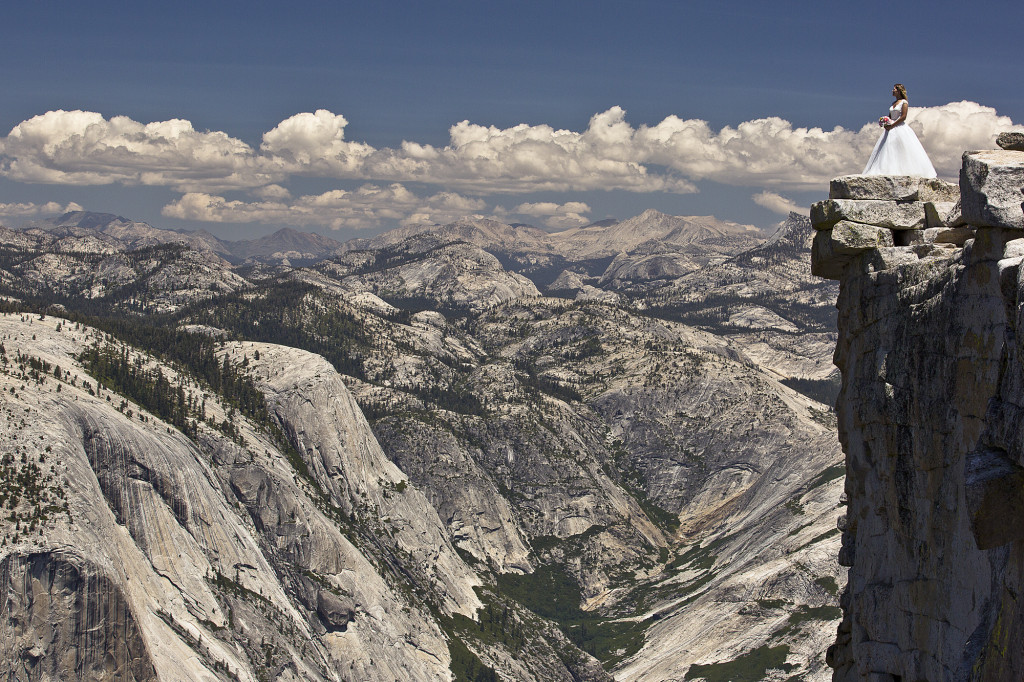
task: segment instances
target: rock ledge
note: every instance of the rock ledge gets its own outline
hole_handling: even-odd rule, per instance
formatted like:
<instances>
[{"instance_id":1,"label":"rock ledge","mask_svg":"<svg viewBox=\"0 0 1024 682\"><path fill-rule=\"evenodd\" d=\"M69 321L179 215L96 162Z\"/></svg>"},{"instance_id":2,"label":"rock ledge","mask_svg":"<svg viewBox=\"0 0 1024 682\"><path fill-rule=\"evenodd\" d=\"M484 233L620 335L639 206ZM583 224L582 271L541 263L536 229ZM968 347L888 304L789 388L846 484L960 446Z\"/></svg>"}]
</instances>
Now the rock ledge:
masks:
<instances>
[{"instance_id":1,"label":"rock ledge","mask_svg":"<svg viewBox=\"0 0 1024 682\"><path fill-rule=\"evenodd\" d=\"M811 215L815 233L811 272L840 282L838 339L834 362L842 372L842 386L836 410L847 471L845 490L849 508L838 524L842 534L839 564L850 567L848 585L839 600L844 616L826 658L837 682L916 680L1024 680L1024 522L1024 218L1024 151L965 152L957 202L948 183L927 185L912 178L849 176L832 180L830 199L814 205Z\"/></svg>"}]
</instances>

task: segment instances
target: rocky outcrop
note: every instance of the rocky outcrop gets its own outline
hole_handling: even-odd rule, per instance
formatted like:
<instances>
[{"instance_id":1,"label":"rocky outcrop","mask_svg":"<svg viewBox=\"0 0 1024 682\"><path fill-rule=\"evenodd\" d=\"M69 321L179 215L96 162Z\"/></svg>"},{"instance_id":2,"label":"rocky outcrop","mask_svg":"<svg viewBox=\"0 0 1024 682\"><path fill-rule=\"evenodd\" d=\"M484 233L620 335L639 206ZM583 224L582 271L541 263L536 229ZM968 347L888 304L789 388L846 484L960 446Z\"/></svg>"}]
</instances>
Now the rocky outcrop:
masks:
<instances>
[{"instance_id":1,"label":"rocky outcrop","mask_svg":"<svg viewBox=\"0 0 1024 682\"><path fill-rule=\"evenodd\" d=\"M411 490L404 496L421 519L403 520L396 509L394 529L370 528L345 519L309 482L301 480L280 445L247 419L232 413L235 439L202 424L194 441L131 402L95 384L75 359L80 349L105 337L58 319L0 315L4 352L0 354L0 443L4 452L24 455L5 465L17 471L0 488L19 521L0 523L0 635L10 679L310 680L445 679L450 675L447 640L425 608L378 564L371 533L396 534L397 553L406 533L429 526L431 509ZM438 602L472 610L475 600L466 566L427 541L439 538L425 533L423 549L442 557L423 572L456 576ZM332 415L342 420L354 454L371 455L375 442L358 411L346 414L343 392ZM283 382L320 368L303 355L293 358L266 345L263 365ZM229 407L188 381L184 400L204 403L208 417L217 424L229 419ZM366 483L358 471L333 470L335 477L352 476L365 501L388 479ZM62 370L29 380L30 359ZM320 443L308 432L305 442L315 452L329 451L338 441ZM142 364L153 360L126 347L126 356ZM48 499L32 492L48 485L55 491ZM175 369L161 365L164 376L176 381ZM284 371L298 359L299 374ZM304 416L283 411L297 424Z\"/></svg>"},{"instance_id":2,"label":"rocky outcrop","mask_svg":"<svg viewBox=\"0 0 1024 682\"><path fill-rule=\"evenodd\" d=\"M811 206L811 222L816 231L813 244L812 274L838 280L849 263L862 254L883 248L921 243L937 244L962 242L968 236L955 231L960 222L960 192L956 186L940 180L903 176L870 176L856 175L837 178L831 182L829 199Z\"/></svg>"},{"instance_id":3,"label":"rocky outcrop","mask_svg":"<svg viewBox=\"0 0 1024 682\"><path fill-rule=\"evenodd\" d=\"M249 352L261 359L251 369L260 389L265 393L270 410L294 443L317 483L330 497L332 503L349 513L364 517L364 523L388 518L387 536L394 540L396 552L407 554L433 584L444 610L472 617L481 604L472 588L481 582L455 553L436 511L420 491L408 485L408 477L385 456L357 404L334 368L322 357L297 349L269 344L247 343L227 346L225 353L240 363Z\"/></svg>"},{"instance_id":4,"label":"rocky outcrop","mask_svg":"<svg viewBox=\"0 0 1024 682\"><path fill-rule=\"evenodd\" d=\"M541 295L535 285L524 276L504 270L496 257L476 246L466 243L445 243L431 235L413 238L401 243L392 250L377 253L367 262L356 262L356 267L347 264L361 257L359 252L347 255L348 263L325 265L326 273L335 276L347 287L356 291L369 291L383 297L430 299L445 307L454 307L480 311L509 300Z\"/></svg>"},{"instance_id":5,"label":"rocky outcrop","mask_svg":"<svg viewBox=\"0 0 1024 682\"><path fill-rule=\"evenodd\" d=\"M1021 209L1021 189L1024 185L1024 152L995 150L965 154L961 171L962 205L963 221L978 226L1024 229L1024 216Z\"/></svg>"},{"instance_id":6,"label":"rocky outcrop","mask_svg":"<svg viewBox=\"0 0 1024 682\"><path fill-rule=\"evenodd\" d=\"M600 279L600 285L605 286L619 287L624 284L636 281L674 280L699 268L701 264L685 253L665 252L661 253L629 255L624 253L616 256Z\"/></svg>"},{"instance_id":7,"label":"rocky outcrop","mask_svg":"<svg viewBox=\"0 0 1024 682\"><path fill-rule=\"evenodd\" d=\"M839 562L849 567L849 584L841 599L844 616L828 658L836 680L1016 680L1024 678L1024 609L1019 598L1024 584L1024 506L1021 492L1024 479L1024 317L1024 226L1019 201L1024 179L1024 152L972 152L965 154L960 183L963 211L960 228L903 232L877 219L872 226L862 221L874 213L842 209L844 221L828 222L835 209L818 206L813 271L840 281L839 338L834 359L843 376L837 409L840 437L846 456L848 511L838 522L843 532ZM892 205L907 201L889 189L896 186L906 196L906 178L852 178L841 183L865 190L859 201ZM1018 203L1015 215L1009 197Z\"/></svg>"},{"instance_id":8,"label":"rocky outcrop","mask_svg":"<svg viewBox=\"0 0 1024 682\"><path fill-rule=\"evenodd\" d=\"M1024 151L1024 132L1003 132L998 135L996 143L999 147L1006 150L1017 151Z\"/></svg>"}]
</instances>

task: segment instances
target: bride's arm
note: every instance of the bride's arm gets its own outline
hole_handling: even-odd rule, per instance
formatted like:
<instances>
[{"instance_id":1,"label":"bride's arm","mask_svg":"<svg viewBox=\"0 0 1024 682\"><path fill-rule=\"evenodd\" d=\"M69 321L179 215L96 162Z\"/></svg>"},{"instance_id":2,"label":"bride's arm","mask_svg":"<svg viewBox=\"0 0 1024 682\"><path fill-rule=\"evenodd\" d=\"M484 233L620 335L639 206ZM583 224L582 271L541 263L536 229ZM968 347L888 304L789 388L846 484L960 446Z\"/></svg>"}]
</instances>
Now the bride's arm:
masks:
<instances>
[{"instance_id":1,"label":"bride's arm","mask_svg":"<svg viewBox=\"0 0 1024 682\"><path fill-rule=\"evenodd\" d=\"M907 100L903 100L901 110L900 116L895 120L885 126L886 130L888 130L904 122L906 119L908 111L908 104Z\"/></svg>"}]
</instances>

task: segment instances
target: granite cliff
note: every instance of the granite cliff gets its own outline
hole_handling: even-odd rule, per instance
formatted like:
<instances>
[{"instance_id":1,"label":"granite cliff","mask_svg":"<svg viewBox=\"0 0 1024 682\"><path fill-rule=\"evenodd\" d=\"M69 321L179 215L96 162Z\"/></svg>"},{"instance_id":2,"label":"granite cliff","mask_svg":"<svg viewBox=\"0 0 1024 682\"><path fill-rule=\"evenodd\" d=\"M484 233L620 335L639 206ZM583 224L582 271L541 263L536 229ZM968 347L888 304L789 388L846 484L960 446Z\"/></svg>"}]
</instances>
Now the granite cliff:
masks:
<instances>
[{"instance_id":1,"label":"granite cliff","mask_svg":"<svg viewBox=\"0 0 1024 682\"><path fill-rule=\"evenodd\" d=\"M840 440L846 454L848 512L838 520L843 539L839 562L849 568L849 582L840 600L844 615L828 657L836 681L1024 680L1024 321L1024 215L1021 204L1024 181L1024 153L1015 151L965 152L959 186L913 178L850 176L833 180L829 200L814 205L811 218L816 229L812 267L817 274L840 281L838 339L834 361L843 374L837 409Z\"/></svg>"}]
</instances>

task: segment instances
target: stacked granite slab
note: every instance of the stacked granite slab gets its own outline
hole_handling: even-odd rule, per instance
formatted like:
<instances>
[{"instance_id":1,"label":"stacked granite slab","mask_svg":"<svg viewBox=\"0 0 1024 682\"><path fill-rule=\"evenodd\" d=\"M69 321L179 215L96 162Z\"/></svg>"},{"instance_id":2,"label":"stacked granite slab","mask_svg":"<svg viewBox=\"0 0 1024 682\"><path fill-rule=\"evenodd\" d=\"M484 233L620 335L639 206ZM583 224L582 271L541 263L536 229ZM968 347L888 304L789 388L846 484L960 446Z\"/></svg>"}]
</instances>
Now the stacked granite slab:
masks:
<instances>
[{"instance_id":1,"label":"stacked granite slab","mask_svg":"<svg viewBox=\"0 0 1024 682\"><path fill-rule=\"evenodd\" d=\"M964 229L960 208L960 191L957 185L940 180L908 176L850 175L831 180L829 199L812 205L810 215L813 227L817 230L813 245L812 274L837 280L847 265L858 255L881 248L929 242L961 244L973 235L970 229Z\"/></svg>"},{"instance_id":2,"label":"stacked granite slab","mask_svg":"<svg viewBox=\"0 0 1024 682\"><path fill-rule=\"evenodd\" d=\"M942 180L907 176L847 175L831 180L829 199L812 205L810 217L816 232L812 257L812 274L830 279L840 279L847 266L862 254L892 247L911 247L919 256L939 248L958 248L975 236L978 227L1024 229L1024 206L1021 194L1024 183L1024 152L1008 150L964 152L959 186Z\"/></svg>"}]
</instances>

